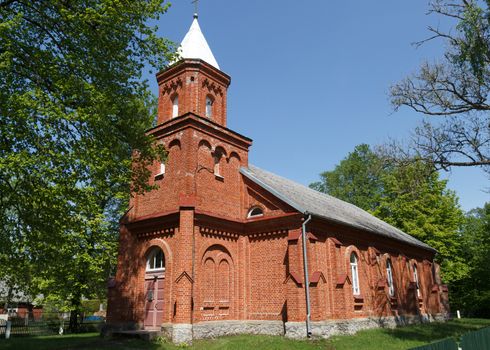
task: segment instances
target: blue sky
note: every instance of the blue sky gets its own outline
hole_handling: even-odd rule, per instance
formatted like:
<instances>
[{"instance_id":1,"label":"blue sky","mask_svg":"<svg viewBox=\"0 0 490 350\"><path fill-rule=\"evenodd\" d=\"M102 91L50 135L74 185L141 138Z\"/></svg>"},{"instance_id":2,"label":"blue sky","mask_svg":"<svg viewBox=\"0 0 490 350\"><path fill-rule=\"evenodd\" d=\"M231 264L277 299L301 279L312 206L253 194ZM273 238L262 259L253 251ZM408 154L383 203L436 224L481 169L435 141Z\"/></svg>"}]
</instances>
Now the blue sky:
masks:
<instances>
[{"instance_id":1,"label":"blue sky","mask_svg":"<svg viewBox=\"0 0 490 350\"><path fill-rule=\"evenodd\" d=\"M406 138L423 117L407 109L393 113L388 96L389 86L416 70L424 60L432 61L440 57L444 47L442 42L432 42L417 48L412 43L428 37L427 25L446 27L451 24L436 15L426 15L428 8L427 1L419 0L338 1L312 0L301 2L296 1L258 0L239 1L221 0L201 0L199 6L199 24L222 70L231 76L232 82L228 92L228 127L254 140L250 153L250 162L258 166L306 185L317 180L321 171L330 170L360 143L375 145L386 142L389 138L400 139ZM456 191L463 209L467 210L484 204L490 197L484 190L490 188L487 176L480 169L455 169L450 173L443 173L442 177L449 178L449 187ZM193 7L190 0L175 0L168 12L158 22L159 34L177 42L182 40L192 21ZM154 75L148 75L152 90L157 91Z\"/></svg>"}]
</instances>

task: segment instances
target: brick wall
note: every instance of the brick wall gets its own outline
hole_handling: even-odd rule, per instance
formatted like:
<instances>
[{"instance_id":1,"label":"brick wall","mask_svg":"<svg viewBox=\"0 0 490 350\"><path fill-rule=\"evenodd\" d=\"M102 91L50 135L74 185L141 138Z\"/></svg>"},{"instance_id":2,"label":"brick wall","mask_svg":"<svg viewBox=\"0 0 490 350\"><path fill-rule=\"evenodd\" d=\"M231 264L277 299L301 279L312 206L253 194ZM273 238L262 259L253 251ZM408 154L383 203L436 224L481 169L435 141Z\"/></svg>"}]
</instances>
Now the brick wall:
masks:
<instances>
[{"instance_id":1,"label":"brick wall","mask_svg":"<svg viewBox=\"0 0 490 350\"><path fill-rule=\"evenodd\" d=\"M180 63L157 75L157 79L159 86L158 124L171 120L173 116L173 99L178 95L178 117L189 112L206 117L206 97L208 97L213 101L212 106L212 115L208 118L223 126L226 126L227 94L227 89L230 83L230 77L205 62L198 60L185 60Z\"/></svg>"},{"instance_id":2,"label":"brick wall","mask_svg":"<svg viewBox=\"0 0 490 350\"><path fill-rule=\"evenodd\" d=\"M304 321L306 316L301 233L302 214L241 175L238 169L248 165L248 150L251 140L226 128L226 90L230 80L225 74L202 62L191 60L175 65L158 75L160 91L158 126L148 132L169 151L164 175L160 175L160 164L153 164L151 182L159 188L144 195L135 195L130 202L131 209L122 220L117 273L109 288L108 323L142 325L147 314L148 292L145 288L146 258L150 247L159 247L164 252L166 265L161 275L164 293L163 314L156 325L164 323L189 323L220 320L263 320ZM447 288L441 285L436 266L433 262L433 253L370 233L314 218L308 225L307 253L309 262L311 317L314 321L400 315L434 314L447 311ZM350 256L354 251L358 258L360 295L353 295ZM391 260L395 292L393 296L389 295L386 270L386 260ZM210 93L214 99L212 119L204 118L205 99ZM174 94L179 94L179 117L171 118L171 100ZM256 205L263 210L263 216L247 218L248 211ZM414 279L413 266L417 266L420 296Z\"/></svg>"}]
</instances>

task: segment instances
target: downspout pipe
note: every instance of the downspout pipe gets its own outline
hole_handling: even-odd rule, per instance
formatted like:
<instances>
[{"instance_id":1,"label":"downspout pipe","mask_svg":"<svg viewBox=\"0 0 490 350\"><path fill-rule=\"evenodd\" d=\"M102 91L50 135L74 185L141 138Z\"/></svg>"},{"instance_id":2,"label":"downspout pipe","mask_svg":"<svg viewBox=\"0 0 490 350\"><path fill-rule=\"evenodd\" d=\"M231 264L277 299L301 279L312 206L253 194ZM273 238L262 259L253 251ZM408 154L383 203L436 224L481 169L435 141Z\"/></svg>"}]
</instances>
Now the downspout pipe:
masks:
<instances>
[{"instance_id":1,"label":"downspout pipe","mask_svg":"<svg viewBox=\"0 0 490 350\"><path fill-rule=\"evenodd\" d=\"M304 278L305 287L306 311L306 334L309 339L312 335L311 330L311 308L310 299L309 280L308 267L307 248L306 244L307 240L307 234L306 227L307 223L311 220L312 216L305 211L305 217L308 216L308 218L303 221L302 228L302 236L303 256Z\"/></svg>"}]
</instances>

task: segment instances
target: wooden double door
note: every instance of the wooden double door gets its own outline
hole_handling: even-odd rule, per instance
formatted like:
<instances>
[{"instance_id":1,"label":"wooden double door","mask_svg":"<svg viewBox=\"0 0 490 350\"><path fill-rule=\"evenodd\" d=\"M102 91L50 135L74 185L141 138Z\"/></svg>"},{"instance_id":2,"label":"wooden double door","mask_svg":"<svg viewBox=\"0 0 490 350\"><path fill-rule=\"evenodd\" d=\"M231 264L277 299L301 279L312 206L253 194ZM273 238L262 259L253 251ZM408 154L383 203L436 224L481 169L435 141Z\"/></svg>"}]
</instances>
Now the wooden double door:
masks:
<instances>
[{"instance_id":1,"label":"wooden double door","mask_svg":"<svg viewBox=\"0 0 490 350\"><path fill-rule=\"evenodd\" d=\"M144 323L145 329L159 329L163 321L164 299L164 272L152 272L154 273L147 272L145 275L145 318Z\"/></svg>"}]
</instances>

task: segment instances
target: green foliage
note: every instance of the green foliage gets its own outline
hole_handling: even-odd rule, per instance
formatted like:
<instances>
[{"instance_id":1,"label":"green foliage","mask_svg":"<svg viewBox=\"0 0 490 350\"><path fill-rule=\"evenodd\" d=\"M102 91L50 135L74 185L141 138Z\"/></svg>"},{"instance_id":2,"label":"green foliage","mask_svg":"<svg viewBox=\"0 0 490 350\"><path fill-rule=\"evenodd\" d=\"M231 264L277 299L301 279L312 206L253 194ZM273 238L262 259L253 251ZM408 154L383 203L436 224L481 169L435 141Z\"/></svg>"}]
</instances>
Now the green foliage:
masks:
<instances>
[{"instance_id":1,"label":"green foliage","mask_svg":"<svg viewBox=\"0 0 490 350\"><path fill-rule=\"evenodd\" d=\"M153 27L148 26L148 20L157 18L167 10L164 0L126 1L114 0L44 1L5 0L0 3L0 168L0 279L9 278L12 283L31 288L32 296L42 292L48 300L69 301L63 306L73 310L79 307L81 297L101 297L105 290L105 282L115 264L119 217L126 206L130 191L143 192L150 189L148 165L165 157L164 149L153 146L152 140L144 131L152 125L154 100L142 75L146 63L160 70L173 55L173 45L165 39L157 38ZM132 156L137 162L131 167Z\"/></svg>"},{"instance_id":2,"label":"green foliage","mask_svg":"<svg viewBox=\"0 0 490 350\"><path fill-rule=\"evenodd\" d=\"M87 315L92 314L99 311L100 307L100 304L104 304L104 309L106 309L106 304L105 300L100 300L94 299L96 300L83 300L81 303L81 308L83 312Z\"/></svg>"},{"instance_id":3,"label":"green foliage","mask_svg":"<svg viewBox=\"0 0 490 350\"><path fill-rule=\"evenodd\" d=\"M321 192L327 193L335 197L346 201L366 210L374 210L379 205L379 201L383 191L383 185L381 177L384 172L383 163L379 157L373 152L367 144L362 144L355 147L354 151L348 154L333 171L327 171L320 174L321 181L311 184L310 187Z\"/></svg>"},{"instance_id":4,"label":"green foliage","mask_svg":"<svg viewBox=\"0 0 490 350\"><path fill-rule=\"evenodd\" d=\"M488 267L490 263L490 203L486 203L483 208L476 208L467 213L461 234L461 240L462 244L460 254L469 267L469 272L464 278L452 284L451 289L450 298L454 308L462 310L467 314L490 318L490 271Z\"/></svg>"},{"instance_id":5,"label":"green foliage","mask_svg":"<svg viewBox=\"0 0 490 350\"><path fill-rule=\"evenodd\" d=\"M460 11L459 23L455 26L460 35L459 40L454 43L453 54L449 57L452 57L452 61L458 65L468 67L475 77L478 84L485 84L485 76L489 59L488 53L489 43L487 37L482 36L483 33L489 33L490 29L489 17L488 7L489 1L486 1L486 9L482 8L476 1L468 1Z\"/></svg>"},{"instance_id":6,"label":"green foliage","mask_svg":"<svg viewBox=\"0 0 490 350\"><path fill-rule=\"evenodd\" d=\"M397 165L386 162L366 145L360 145L332 170L321 174L322 182L310 186L358 206L385 221L437 249L439 253L437 258L441 264L442 270L442 276L447 283L466 275L468 270L463 259L458 254L460 244L458 234L463 218L455 193L446 188L447 182L439 179L438 174L431 165L421 162L410 162L404 165Z\"/></svg>"},{"instance_id":7,"label":"green foliage","mask_svg":"<svg viewBox=\"0 0 490 350\"><path fill-rule=\"evenodd\" d=\"M463 214L459 206L457 197L454 192L446 188L447 181L439 179L438 173L427 163L416 162L403 166L393 167L392 170L383 174L384 192L379 205L372 213L374 215L429 245L438 251L437 259L441 264L442 277L446 283L456 280L467 274L467 267L463 258L458 254L460 247L459 230L463 220Z\"/></svg>"}]
</instances>

